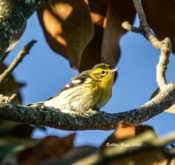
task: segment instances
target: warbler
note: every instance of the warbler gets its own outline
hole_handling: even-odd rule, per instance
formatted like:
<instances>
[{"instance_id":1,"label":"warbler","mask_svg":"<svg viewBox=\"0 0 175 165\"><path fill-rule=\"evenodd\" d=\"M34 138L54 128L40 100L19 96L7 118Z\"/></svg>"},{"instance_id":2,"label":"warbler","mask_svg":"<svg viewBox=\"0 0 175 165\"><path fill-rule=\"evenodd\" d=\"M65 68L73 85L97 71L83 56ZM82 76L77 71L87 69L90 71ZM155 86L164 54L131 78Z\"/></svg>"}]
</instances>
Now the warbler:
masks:
<instances>
[{"instance_id":1,"label":"warbler","mask_svg":"<svg viewBox=\"0 0 175 165\"><path fill-rule=\"evenodd\" d=\"M102 63L96 65L90 70L83 71L83 72L73 78L72 79L57 95L43 102L38 103L33 105L36 105L58 109L62 111L69 111L67 112L74 111L85 112L89 110L89 109L98 110L102 107L107 103L111 96L111 90L114 80L114 74L118 69L119 68L114 69L111 69L110 65Z\"/></svg>"}]
</instances>

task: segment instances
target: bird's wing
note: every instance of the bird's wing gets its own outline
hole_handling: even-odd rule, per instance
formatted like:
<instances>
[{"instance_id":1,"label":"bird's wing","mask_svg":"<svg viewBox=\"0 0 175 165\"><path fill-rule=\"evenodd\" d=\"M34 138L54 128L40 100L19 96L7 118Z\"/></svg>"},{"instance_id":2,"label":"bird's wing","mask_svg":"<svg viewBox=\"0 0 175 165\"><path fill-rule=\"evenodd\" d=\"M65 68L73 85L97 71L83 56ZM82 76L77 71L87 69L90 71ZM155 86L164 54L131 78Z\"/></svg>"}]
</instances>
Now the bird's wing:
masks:
<instances>
[{"instance_id":1,"label":"bird's wing","mask_svg":"<svg viewBox=\"0 0 175 165\"><path fill-rule=\"evenodd\" d=\"M67 88L68 86L68 88L77 86L83 83L86 79L87 78L89 77L89 70L88 70L86 71L85 71L74 77L72 79L69 84L66 85Z\"/></svg>"},{"instance_id":2,"label":"bird's wing","mask_svg":"<svg viewBox=\"0 0 175 165\"><path fill-rule=\"evenodd\" d=\"M54 96L55 98L57 96L64 91L65 91L73 87L75 87L83 83L86 79L87 78L89 77L89 70L85 70L87 71L84 71L71 79L71 81L62 89ZM49 100L53 98L54 97L50 97L52 98L46 99Z\"/></svg>"}]
</instances>

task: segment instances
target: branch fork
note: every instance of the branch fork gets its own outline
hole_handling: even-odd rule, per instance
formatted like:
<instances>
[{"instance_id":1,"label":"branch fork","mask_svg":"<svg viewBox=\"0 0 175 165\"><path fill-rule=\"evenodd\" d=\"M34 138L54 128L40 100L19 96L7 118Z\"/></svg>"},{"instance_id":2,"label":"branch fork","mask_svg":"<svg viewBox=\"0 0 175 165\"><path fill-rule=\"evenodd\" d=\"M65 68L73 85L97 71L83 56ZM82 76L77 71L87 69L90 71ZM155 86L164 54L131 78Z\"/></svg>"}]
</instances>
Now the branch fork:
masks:
<instances>
[{"instance_id":1,"label":"branch fork","mask_svg":"<svg viewBox=\"0 0 175 165\"><path fill-rule=\"evenodd\" d=\"M143 9L140 0L133 0L135 7L139 17L140 23L140 24L139 28L133 26L127 22L123 22L122 25L123 28L130 31L142 34L146 39L148 39L155 48L160 50L160 54L158 63L156 67L156 80L160 90L167 84L166 80L165 75L167 68L167 66L169 62L169 58L172 48L170 40L170 38L166 37L165 39L161 41L157 39L151 31L149 26L146 20L146 17Z\"/></svg>"}]
</instances>

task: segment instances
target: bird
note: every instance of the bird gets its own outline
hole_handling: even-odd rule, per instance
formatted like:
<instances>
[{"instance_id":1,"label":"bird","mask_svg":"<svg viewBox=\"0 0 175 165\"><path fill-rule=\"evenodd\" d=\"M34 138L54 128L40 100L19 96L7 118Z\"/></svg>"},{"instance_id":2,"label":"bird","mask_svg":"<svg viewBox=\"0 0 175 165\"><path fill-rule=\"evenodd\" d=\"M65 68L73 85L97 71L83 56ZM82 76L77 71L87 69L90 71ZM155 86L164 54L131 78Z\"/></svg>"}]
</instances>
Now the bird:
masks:
<instances>
[{"instance_id":1,"label":"bird","mask_svg":"<svg viewBox=\"0 0 175 165\"><path fill-rule=\"evenodd\" d=\"M119 68L112 69L110 65L104 63L100 63L100 64L95 65L92 69L84 71L72 78L70 82L53 97L45 101L37 103L32 104L32 106L39 106L51 108L66 112L88 112L88 110L92 109L96 111L99 111L101 107L102 107L107 103L110 98L112 94L112 88L111 90L114 81L114 77L115 73L118 69Z\"/></svg>"}]
</instances>

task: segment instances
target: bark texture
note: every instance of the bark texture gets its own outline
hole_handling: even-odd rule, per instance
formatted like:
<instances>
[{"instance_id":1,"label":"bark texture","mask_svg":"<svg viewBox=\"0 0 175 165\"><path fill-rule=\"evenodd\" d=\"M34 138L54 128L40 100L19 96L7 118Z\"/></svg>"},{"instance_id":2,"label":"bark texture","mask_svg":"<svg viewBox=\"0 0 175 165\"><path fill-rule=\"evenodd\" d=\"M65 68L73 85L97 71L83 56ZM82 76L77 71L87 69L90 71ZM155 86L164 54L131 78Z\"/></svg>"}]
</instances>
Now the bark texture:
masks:
<instances>
[{"instance_id":1,"label":"bark texture","mask_svg":"<svg viewBox=\"0 0 175 165\"><path fill-rule=\"evenodd\" d=\"M17 34L18 32L25 23L30 16L41 6L45 3L49 1L50 0L0 0L0 59L2 58L4 54L10 43Z\"/></svg>"}]
</instances>

